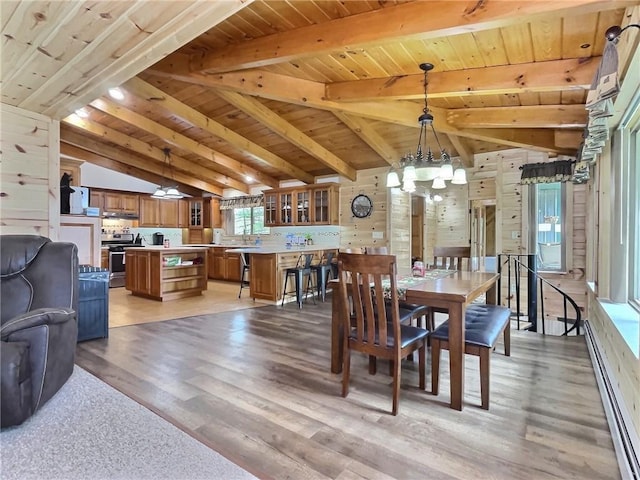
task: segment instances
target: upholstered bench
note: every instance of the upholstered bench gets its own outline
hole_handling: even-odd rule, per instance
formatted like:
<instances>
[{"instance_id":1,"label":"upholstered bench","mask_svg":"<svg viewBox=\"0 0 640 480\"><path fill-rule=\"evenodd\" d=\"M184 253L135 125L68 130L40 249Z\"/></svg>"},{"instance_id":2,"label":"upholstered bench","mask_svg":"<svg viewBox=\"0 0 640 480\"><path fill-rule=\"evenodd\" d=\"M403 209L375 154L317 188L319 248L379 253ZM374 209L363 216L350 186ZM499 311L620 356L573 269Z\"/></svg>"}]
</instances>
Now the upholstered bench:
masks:
<instances>
[{"instance_id":1,"label":"upholstered bench","mask_svg":"<svg viewBox=\"0 0 640 480\"><path fill-rule=\"evenodd\" d=\"M465 317L465 354L479 356L481 387L481 404L483 409L489 409L489 388L490 354L500 334L504 332L504 347L506 356L510 356L510 310L503 306L479 304L467 306ZM430 334L432 353L432 393L437 396L439 388L439 362L441 349L448 349L448 340L449 326L447 320Z\"/></svg>"}]
</instances>

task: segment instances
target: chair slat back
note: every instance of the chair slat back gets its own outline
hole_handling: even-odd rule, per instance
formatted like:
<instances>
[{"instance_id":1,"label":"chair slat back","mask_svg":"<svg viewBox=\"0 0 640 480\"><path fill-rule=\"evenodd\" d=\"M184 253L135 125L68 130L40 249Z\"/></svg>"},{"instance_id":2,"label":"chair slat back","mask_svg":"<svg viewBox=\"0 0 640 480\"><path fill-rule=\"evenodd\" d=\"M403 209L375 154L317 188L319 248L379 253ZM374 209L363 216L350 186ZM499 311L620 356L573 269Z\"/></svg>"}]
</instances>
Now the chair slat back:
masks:
<instances>
[{"instance_id":1,"label":"chair slat back","mask_svg":"<svg viewBox=\"0 0 640 480\"><path fill-rule=\"evenodd\" d=\"M374 246L370 247L366 247L366 249L365 253L368 254L373 254L386 255L388 254L388 250L386 246Z\"/></svg>"},{"instance_id":2,"label":"chair slat back","mask_svg":"<svg viewBox=\"0 0 640 480\"><path fill-rule=\"evenodd\" d=\"M400 350L400 342L390 342L390 335L395 339L400 338L400 326L396 277L397 268L395 255L369 255L340 253L339 258L340 283L339 289L342 300L343 310L342 314L347 321L343 322L345 326L344 335L351 348L367 353L379 355L384 351ZM383 281L386 277L390 283L389 295L391 299L390 319L385 306L385 298Z\"/></svg>"},{"instance_id":3,"label":"chair slat back","mask_svg":"<svg viewBox=\"0 0 640 480\"><path fill-rule=\"evenodd\" d=\"M434 249L434 261L433 268L453 270L466 270L471 271L471 248L467 246L465 247L442 247L436 246ZM464 258L467 262L462 262Z\"/></svg>"}]
</instances>

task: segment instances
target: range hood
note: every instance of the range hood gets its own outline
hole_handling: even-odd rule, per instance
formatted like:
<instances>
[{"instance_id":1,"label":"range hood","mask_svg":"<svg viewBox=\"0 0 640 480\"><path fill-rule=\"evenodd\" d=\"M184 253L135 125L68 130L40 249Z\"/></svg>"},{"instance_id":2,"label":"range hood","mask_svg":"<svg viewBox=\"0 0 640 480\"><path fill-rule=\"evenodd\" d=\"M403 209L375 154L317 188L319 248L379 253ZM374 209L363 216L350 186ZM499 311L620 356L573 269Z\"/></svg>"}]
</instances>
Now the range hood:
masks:
<instances>
[{"instance_id":1,"label":"range hood","mask_svg":"<svg viewBox=\"0 0 640 480\"><path fill-rule=\"evenodd\" d=\"M139 215L135 213L130 213L114 211L103 211L102 216L103 218L110 219L124 219L137 220L139 217Z\"/></svg>"}]
</instances>

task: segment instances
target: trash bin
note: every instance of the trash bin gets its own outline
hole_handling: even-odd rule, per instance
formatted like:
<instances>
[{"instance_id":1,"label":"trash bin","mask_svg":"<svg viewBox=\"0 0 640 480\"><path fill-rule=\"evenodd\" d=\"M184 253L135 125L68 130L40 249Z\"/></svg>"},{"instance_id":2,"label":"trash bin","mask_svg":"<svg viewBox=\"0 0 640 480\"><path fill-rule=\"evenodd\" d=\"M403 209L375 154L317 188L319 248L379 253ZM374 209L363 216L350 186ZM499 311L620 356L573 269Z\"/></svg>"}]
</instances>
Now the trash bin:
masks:
<instances>
[{"instance_id":1,"label":"trash bin","mask_svg":"<svg viewBox=\"0 0 640 480\"><path fill-rule=\"evenodd\" d=\"M108 327L109 305L108 301L109 283L109 270L103 268L84 265L79 266L79 278L78 309L77 313L78 321L78 341L81 341L108 337Z\"/></svg>"}]
</instances>

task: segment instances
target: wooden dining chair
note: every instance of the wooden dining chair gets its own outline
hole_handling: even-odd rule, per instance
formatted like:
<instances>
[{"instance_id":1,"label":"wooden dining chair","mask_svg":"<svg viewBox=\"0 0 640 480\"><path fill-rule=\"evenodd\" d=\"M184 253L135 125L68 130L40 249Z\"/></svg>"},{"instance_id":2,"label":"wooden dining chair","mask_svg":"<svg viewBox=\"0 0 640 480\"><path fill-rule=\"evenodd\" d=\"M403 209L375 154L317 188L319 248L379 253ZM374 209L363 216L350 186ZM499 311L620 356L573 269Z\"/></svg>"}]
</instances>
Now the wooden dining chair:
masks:
<instances>
[{"instance_id":1,"label":"wooden dining chair","mask_svg":"<svg viewBox=\"0 0 640 480\"><path fill-rule=\"evenodd\" d=\"M389 360L393 366L393 415L397 415L398 409L400 385L401 360L417 350L419 359L419 388L425 390L426 340L429 331L420 328L401 324L398 302L398 295L396 279L397 269L395 255L368 255L341 253L339 257L340 270L339 294L342 301L342 312L344 328L342 397L347 397L349 389L350 367L350 356L352 349L368 355ZM390 283L388 293L391 303L391 308L387 309L385 303L385 290L383 282L386 277Z\"/></svg>"},{"instance_id":2,"label":"wooden dining chair","mask_svg":"<svg viewBox=\"0 0 640 480\"><path fill-rule=\"evenodd\" d=\"M429 319L428 315L429 311L429 307L422 305L410 303L400 299L399 306L401 313L401 317L410 317L411 321L415 320L417 326L422 328L426 327L429 330L433 330L433 325L429 325ZM384 255L388 254L388 250L386 246L373 246L371 247L366 247L365 253L370 255L373 254Z\"/></svg>"},{"instance_id":3,"label":"wooden dining chair","mask_svg":"<svg viewBox=\"0 0 640 480\"><path fill-rule=\"evenodd\" d=\"M464 270L471 271L471 248L468 246L434 246L434 262L432 268L436 269L457 270ZM446 309L435 307L429 307L427 315L427 326L432 332L435 328L435 313L449 313Z\"/></svg>"},{"instance_id":4,"label":"wooden dining chair","mask_svg":"<svg viewBox=\"0 0 640 480\"><path fill-rule=\"evenodd\" d=\"M438 269L457 270L464 270L471 271L471 248L468 246L436 246L434 249L434 260L432 268Z\"/></svg>"}]
</instances>

